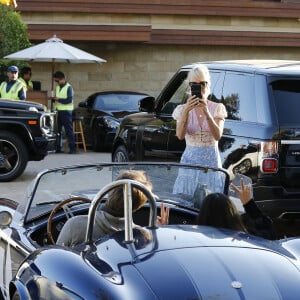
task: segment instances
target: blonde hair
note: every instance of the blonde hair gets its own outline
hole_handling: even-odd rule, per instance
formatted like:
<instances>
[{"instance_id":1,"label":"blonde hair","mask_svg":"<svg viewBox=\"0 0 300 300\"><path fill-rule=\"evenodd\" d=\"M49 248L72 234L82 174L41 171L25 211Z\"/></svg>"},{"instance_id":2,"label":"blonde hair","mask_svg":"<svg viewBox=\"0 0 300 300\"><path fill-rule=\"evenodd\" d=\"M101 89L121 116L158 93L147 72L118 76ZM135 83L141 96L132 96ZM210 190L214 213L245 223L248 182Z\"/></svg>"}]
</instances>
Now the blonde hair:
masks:
<instances>
[{"instance_id":1,"label":"blonde hair","mask_svg":"<svg viewBox=\"0 0 300 300\"><path fill-rule=\"evenodd\" d=\"M186 81L187 81L187 89L186 93L189 98L191 95L191 89L189 85L189 82L195 81L198 82L204 79L202 78L204 77L208 84L206 90L205 95L207 98L211 91L210 89L211 83L211 79L210 74L208 68L204 65L199 63L194 65L193 66L193 67L188 74Z\"/></svg>"},{"instance_id":2,"label":"blonde hair","mask_svg":"<svg viewBox=\"0 0 300 300\"><path fill-rule=\"evenodd\" d=\"M195 64L191 70L190 71L188 75L187 80L190 82L192 78L193 78L199 81L204 77L206 82L208 82L208 86L210 86L211 82L210 74L208 69L205 65L201 64Z\"/></svg>"},{"instance_id":3,"label":"blonde hair","mask_svg":"<svg viewBox=\"0 0 300 300\"><path fill-rule=\"evenodd\" d=\"M112 190L109 194L109 196L106 202L106 206L115 212L119 215L123 216L124 212L123 188L122 186L121 186ZM138 170L122 170L116 180L123 179L128 179L135 180L145 185L148 189L152 190L152 184L147 177L144 171ZM145 204L147 200L147 198L143 192L136 188L132 188L132 208L133 212L137 210Z\"/></svg>"}]
</instances>

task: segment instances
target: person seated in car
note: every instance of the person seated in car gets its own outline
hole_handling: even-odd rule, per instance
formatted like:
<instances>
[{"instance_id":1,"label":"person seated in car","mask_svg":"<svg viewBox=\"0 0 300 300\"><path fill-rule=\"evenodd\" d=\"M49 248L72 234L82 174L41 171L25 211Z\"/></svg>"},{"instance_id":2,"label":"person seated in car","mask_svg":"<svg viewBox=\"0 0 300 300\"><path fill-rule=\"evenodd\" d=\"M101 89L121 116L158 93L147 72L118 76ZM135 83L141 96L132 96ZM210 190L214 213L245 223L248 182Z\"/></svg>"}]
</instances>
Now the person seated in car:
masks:
<instances>
[{"instance_id":1,"label":"person seated in car","mask_svg":"<svg viewBox=\"0 0 300 300\"><path fill-rule=\"evenodd\" d=\"M105 204L101 205L100 210L97 211L94 226L93 237L97 239L103 236L117 231L124 230L124 210L123 191L123 187L121 186L114 189L109 193L108 198ZM65 246L74 247L84 242L86 234L88 215L80 215L70 218L64 225L58 237L56 244ZM145 185L150 190L152 190L152 184L147 177L144 171L134 170L123 170L117 178L117 180L122 179L128 179L135 180ZM134 212L141 208L146 203L147 199L146 195L140 190L136 188L132 188L132 211Z\"/></svg>"},{"instance_id":2,"label":"person seated in car","mask_svg":"<svg viewBox=\"0 0 300 300\"><path fill-rule=\"evenodd\" d=\"M271 218L263 214L258 207L252 197L251 189L251 185L244 185L243 179L240 180L241 188L239 188L232 183L231 186L239 196L245 210L245 214L240 214L235 205L228 196L222 193L211 193L204 198L196 220L196 225L202 225L228 229L245 232L268 239L272 240L276 239L276 236ZM160 226L168 224L168 215L169 213L162 203L161 208L161 215L159 221Z\"/></svg>"}]
</instances>

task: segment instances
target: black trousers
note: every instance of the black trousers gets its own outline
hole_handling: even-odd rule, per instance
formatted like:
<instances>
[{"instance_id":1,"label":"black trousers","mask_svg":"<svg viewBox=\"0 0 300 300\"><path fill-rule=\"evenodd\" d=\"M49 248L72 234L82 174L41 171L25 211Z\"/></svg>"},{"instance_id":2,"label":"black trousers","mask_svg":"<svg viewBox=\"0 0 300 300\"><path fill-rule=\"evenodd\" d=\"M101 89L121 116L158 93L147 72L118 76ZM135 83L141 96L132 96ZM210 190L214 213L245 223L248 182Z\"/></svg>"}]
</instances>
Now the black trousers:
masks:
<instances>
[{"instance_id":1,"label":"black trousers","mask_svg":"<svg viewBox=\"0 0 300 300\"><path fill-rule=\"evenodd\" d=\"M70 151L74 151L76 150L75 145L75 138L73 128L72 111L70 110L61 110L57 111L58 133L57 143L56 148L57 151L61 151L62 143L62 128L64 127L65 132L68 140L69 146Z\"/></svg>"}]
</instances>

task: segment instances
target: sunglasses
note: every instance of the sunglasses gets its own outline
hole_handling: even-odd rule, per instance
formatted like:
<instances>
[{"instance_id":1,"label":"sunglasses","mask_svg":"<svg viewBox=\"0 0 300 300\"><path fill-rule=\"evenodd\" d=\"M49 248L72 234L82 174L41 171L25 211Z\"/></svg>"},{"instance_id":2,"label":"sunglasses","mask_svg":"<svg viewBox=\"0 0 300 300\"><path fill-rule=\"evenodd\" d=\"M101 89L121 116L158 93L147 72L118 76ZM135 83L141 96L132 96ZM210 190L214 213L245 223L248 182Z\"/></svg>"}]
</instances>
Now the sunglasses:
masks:
<instances>
[{"instance_id":1,"label":"sunglasses","mask_svg":"<svg viewBox=\"0 0 300 300\"><path fill-rule=\"evenodd\" d=\"M199 82L189 82L189 86L191 87L193 85L202 85L200 86L204 88L207 87L208 83L207 81L206 81L203 81Z\"/></svg>"}]
</instances>

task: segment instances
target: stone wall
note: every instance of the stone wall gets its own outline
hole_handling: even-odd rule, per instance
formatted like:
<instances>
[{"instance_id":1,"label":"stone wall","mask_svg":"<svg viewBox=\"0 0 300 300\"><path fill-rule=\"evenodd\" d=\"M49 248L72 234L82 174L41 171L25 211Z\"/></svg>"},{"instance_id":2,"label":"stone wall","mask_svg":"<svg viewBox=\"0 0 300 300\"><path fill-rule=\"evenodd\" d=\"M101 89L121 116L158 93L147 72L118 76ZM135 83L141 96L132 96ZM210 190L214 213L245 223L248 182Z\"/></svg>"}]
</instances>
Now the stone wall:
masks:
<instances>
[{"instance_id":1,"label":"stone wall","mask_svg":"<svg viewBox=\"0 0 300 300\"><path fill-rule=\"evenodd\" d=\"M73 45L79 47L84 50L106 59L108 63L100 64L56 64L54 69L63 71L74 88L75 92L75 103L83 100L89 95L97 91L118 90L127 90L145 92L157 97L161 89L178 68L183 65L198 61L213 60L240 59L277 59L300 60L300 52L298 48L281 48L277 47L273 49L269 47L241 47L207 46L159 46L149 45L100 43L96 46L78 43ZM42 83L42 90L51 90L51 63L31 63L33 70L33 80L40 80Z\"/></svg>"}]
</instances>

